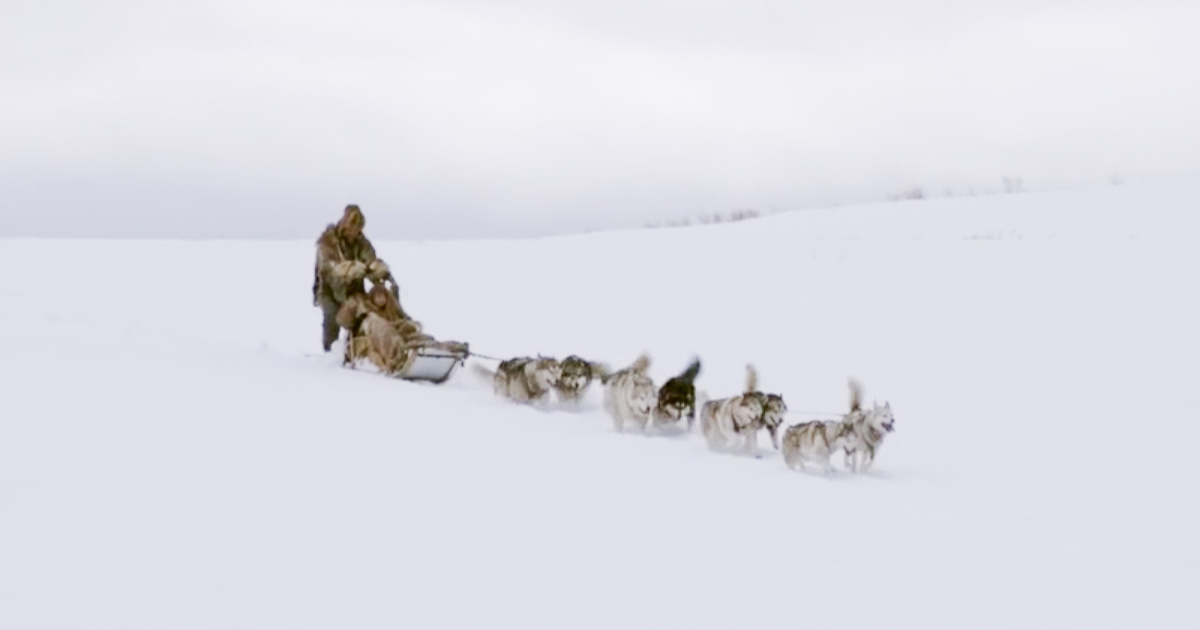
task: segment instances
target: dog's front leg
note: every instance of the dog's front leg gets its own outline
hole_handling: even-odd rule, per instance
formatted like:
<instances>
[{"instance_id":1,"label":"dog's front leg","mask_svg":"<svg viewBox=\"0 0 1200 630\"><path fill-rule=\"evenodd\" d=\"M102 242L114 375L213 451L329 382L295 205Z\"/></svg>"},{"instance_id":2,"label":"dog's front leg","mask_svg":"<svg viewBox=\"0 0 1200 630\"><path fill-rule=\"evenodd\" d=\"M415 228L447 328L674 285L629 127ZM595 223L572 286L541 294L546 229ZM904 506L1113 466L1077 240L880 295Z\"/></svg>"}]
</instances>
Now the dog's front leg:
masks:
<instances>
[{"instance_id":1,"label":"dog's front leg","mask_svg":"<svg viewBox=\"0 0 1200 630\"><path fill-rule=\"evenodd\" d=\"M856 447L845 450L845 459L847 468L852 472L857 473L859 469L860 449Z\"/></svg>"},{"instance_id":2,"label":"dog's front leg","mask_svg":"<svg viewBox=\"0 0 1200 630\"><path fill-rule=\"evenodd\" d=\"M757 456L756 452L757 450L757 429L751 428L746 435L745 444L745 449L747 454L753 456Z\"/></svg>"},{"instance_id":3,"label":"dog's front leg","mask_svg":"<svg viewBox=\"0 0 1200 630\"><path fill-rule=\"evenodd\" d=\"M860 464L861 472L867 472L873 464L875 454L875 450L874 446L867 446L864 455L863 460Z\"/></svg>"},{"instance_id":4,"label":"dog's front leg","mask_svg":"<svg viewBox=\"0 0 1200 630\"><path fill-rule=\"evenodd\" d=\"M727 450L728 438L726 427L722 424L720 419L714 419L709 432L709 443L712 450L718 451Z\"/></svg>"}]
</instances>

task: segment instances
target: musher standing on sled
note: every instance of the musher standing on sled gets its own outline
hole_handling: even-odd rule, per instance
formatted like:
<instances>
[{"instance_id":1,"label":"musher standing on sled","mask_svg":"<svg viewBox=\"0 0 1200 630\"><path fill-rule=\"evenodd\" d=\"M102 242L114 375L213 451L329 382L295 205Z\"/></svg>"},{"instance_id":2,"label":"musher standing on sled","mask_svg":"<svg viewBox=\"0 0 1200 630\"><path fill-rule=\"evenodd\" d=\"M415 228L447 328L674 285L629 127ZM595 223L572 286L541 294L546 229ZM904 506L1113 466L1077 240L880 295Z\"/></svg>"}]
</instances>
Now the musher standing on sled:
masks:
<instances>
[{"instance_id":1,"label":"musher standing on sled","mask_svg":"<svg viewBox=\"0 0 1200 630\"><path fill-rule=\"evenodd\" d=\"M385 263L377 258L373 246L363 233L365 218L357 205L346 205L342 219L328 226L317 241L317 250L314 274L313 297L314 305L321 307L323 314L323 347L326 352L330 351L340 332L337 316L339 309L352 296L365 293L364 279L369 278L375 283L391 277L390 271Z\"/></svg>"}]
</instances>

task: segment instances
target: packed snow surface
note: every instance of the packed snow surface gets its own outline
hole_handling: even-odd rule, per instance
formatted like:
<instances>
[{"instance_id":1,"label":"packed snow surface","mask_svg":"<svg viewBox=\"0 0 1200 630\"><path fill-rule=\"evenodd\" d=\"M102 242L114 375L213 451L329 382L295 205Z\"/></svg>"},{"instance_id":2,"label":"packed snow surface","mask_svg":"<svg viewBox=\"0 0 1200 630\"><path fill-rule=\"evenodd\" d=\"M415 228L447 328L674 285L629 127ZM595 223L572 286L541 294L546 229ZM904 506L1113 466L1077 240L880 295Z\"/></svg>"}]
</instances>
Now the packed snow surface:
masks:
<instances>
[{"instance_id":1,"label":"packed snow surface","mask_svg":"<svg viewBox=\"0 0 1200 630\"><path fill-rule=\"evenodd\" d=\"M699 386L713 398L738 393L747 362L758 366L762 389L785 395L792 423L845 411L849 376L862 380L867 401L891 402L897 421L869 475L790 472L764 438L759 458L711 453L698 434L667 437L615 433L594 387L582 410L540 410L499 401L469 368L441 387L342 369L338 357L320 352L319 312L311 303L313 242L0 240L3 414L0 423L0 627L17 629L308 628L1195 628L1200 610L1200 531L1197 385L1200 381L1200 184L1184 181L1084 191L906 202L780 214L735 224L524 240L375 243L400 280L404 305L433 334L494 356L579 354L620 368L648 350L659 384L700 356Z\"/></svg>"}]
</instances>

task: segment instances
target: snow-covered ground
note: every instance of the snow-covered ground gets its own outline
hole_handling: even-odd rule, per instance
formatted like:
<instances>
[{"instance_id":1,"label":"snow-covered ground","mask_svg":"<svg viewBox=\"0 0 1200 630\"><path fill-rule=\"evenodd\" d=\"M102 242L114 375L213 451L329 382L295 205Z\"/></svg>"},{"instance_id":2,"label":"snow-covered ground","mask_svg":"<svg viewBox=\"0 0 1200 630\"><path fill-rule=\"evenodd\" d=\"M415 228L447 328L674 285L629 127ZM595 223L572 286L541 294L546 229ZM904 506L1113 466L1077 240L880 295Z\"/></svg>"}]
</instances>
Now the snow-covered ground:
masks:
<instances>
[{"instance_id":1,"label":"snow-covered ground","mask_svg":"<svg viewBox=\"0 0 1200 630\"><path fill-rule=\"evenodd\" d=\"M439 338L464 340L486 355L579 354L621 367L647 349L658 382L681 370L694 353L704 360L699 386L714 397L737 393L746 363L758 365L764 390L781 392L796 412L844 410L849 375L862 380L869 400L890 401L898 419L870 475L809 475L788 471L766 442L761 460L707 452L699 436L653 437L614 434L593 390L586 410L546 412L502 403L467 369L440 388L348 371L319 349L319 312L310 304L312 242L0 241L0 326L6 335L0 360L0 627L7 628L696 628L1191 628L1200 622L1200 461L1194 453L1200 426L1195 400L1200 354L1200 183L1178 182L1087 191L898 203L783 214L737 224L526 240L376 243L401 280L404 305Z\"/></svg>"}]
</instances>

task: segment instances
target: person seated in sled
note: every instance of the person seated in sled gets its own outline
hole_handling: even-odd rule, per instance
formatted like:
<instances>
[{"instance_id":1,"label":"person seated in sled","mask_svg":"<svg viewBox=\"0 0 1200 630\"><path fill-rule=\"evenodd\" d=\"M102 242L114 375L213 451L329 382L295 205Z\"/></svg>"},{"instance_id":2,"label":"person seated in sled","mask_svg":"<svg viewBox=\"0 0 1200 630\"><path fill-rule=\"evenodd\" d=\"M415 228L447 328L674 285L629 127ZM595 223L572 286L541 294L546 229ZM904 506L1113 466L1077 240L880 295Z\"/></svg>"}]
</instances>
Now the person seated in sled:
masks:
<instances>
[{"instance_id":1,"label":"person seated in sled","mask_svg":"<svg viewBox=\"0 0 1200 630\"><path fill-rule=\"evenodd\" d=\"M323 311L323 347L326 352L330 351L340 332L337 316L339 310L351 297L365 293L364 280L369 279L376 283L392 278L388 265L378 258L372 245L363 233L365 218L357 204L346 205L342 218L335 224L329 224L317 241L316 261L314 270L313 303Z\"/></svg>"},{"instance_id":2,"label":"person seated in sled","mask_svg":"<svg viewBox=\"0 0 1200 630\"><path fill-rule=\"evenodd\" d=\"M392 280L390 289L385 282L373 282L369 292L350 296L337 313L337 323L348 331L348 336L343 364L353 366L359 358L367 358L385 373L397 373L409 362L411 349L421 344L433 341L432 337L423 333L421 324L409 316L403 309L396 298L397 288Z\"/></svg>"}]
</instances>

